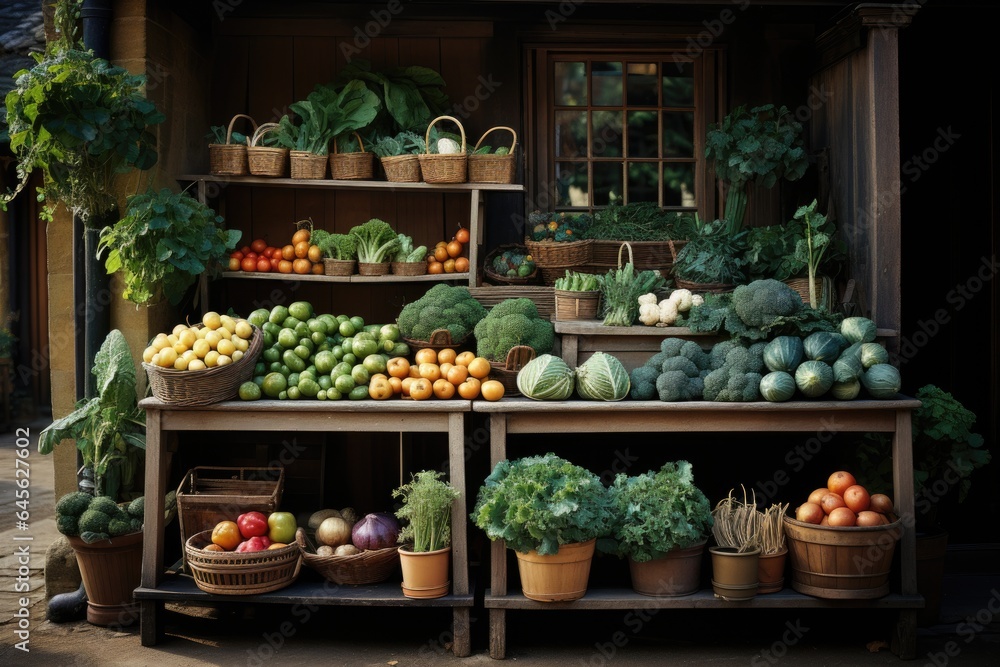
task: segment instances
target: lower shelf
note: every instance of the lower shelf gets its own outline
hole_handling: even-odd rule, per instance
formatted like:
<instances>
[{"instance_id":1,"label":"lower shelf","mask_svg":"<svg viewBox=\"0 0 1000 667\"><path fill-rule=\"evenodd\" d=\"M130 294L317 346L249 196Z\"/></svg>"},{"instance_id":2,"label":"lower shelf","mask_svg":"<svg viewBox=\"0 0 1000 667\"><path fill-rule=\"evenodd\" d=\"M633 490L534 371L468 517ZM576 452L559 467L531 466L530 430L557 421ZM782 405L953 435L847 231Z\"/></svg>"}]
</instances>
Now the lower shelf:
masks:
<instances>
[{"instance_id":1,"label":"lower shelf","mask_svg":"<svg viewBox=\"0 0 1000 667\"><path fill-rule=\"evenodd\" d=\"M629 589L617 588L588 589L584 598L569 602L540 602L528 599L518 592L503 596L493 596L490 588L485 591L484 607L495 609L518 609L541 610L551 609L570 610L617 610L670 608L677 609L694 608L715 609L766 608L855 608L918 609L924 606L923 596L917 595L890 594L880 598L865 600L845 600L822 599L798 593L788 587L777 593L758 595L748 601L731 602L716 598L710 589L700 590L692 595L680 597L652 597L639 594Z\"/></svg>"},{"instance_id":2,"label":"lower shelf","mask_svg":"<svg viewBox=\"0 0 1000 667\"><path fill-rule=\"evenodd\" d=\"M398 580L363 586L339 585L311 578L301 579L281 590L257 595L218 595L206 593L198 588L190 576L173 574L165 576L157 588L137 588L134 593L135 600L182 601L207 604L234 602L261 604L307 604L336 606L451 607L473 607L474 594L452 595L426 600L411 599L403 597Z\"/></svg>"}]
</instances>

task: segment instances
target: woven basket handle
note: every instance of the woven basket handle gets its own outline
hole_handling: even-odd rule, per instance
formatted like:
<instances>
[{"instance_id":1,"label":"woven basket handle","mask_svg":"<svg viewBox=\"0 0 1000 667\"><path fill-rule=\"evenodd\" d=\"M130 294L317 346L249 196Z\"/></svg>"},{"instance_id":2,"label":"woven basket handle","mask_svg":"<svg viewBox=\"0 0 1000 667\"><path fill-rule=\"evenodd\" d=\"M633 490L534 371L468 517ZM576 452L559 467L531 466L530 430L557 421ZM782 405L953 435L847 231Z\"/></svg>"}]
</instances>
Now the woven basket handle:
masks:
<instances>
[{"instance_id":1,"label":"woven basket handle","mask_svg":"<svg viewBox=\"0 0 1000 667\"><path fill-rule=\"evenodd\" d=\"M478 149L486 137L491 133L498 130L503 130L511 133L513 138L509 151L513 155L517 142L517 135L514 129L504 126L496 126L486 131L480 138L473 148L473 154Z\"/></svg>"},{"instance_id":2,"label":"woven basket handle","mask_svg":"<svg viewBox=\"0 0 1000 667\"><path fill-rule=\"evenodd\" d=\"M430 334L428 342L435 345L446 345L450 346L453 344L451 334L448 329L436 329Z\"/></svg>"},{"instance_id":3,"label":"woven basket handle","mask_svg":"<svg viewBox=\"0 0 1000 667\"><path fill-rule=\"evenodd\" d=\"M631 245L627 242L623 242L619 249L618 256L618 267L619 269L623 268L622 259L622 250L627 247L629 255L629 259L628 263L634 263L633 258L633 253Z\"/></svg>"},{"instance_id":4,"label":"woven basket handle","mask_svg":"<svg viewBox=\"0 0 1000 667\"><path fill-rule=\"evenodd\" d=\"M518 345L511 348L508 353L506 359L505 370L510 371L519 371L529 362L535 358L536 354L534 349L529 346L523 345Z\"/></svg>"},{"instance_id":5,"label":"woven basket handle","mask_svg":"<svg viewBox=\"0 0 1000 667\"><path fill-rule=\"evenodd\" d=\"M257 147L258 143L264 135L275 130L279 127L279 123L263 123L256 129L251 138L249 144L252 147Z\"/></svg>"},{"instance_id":6,"label":"woven basket handle","mask_svg":"<svg viewBox=\"0 0 1000 667\"><path fill-rule=\"evenodd\" d=\"M243 114L236 114L231 120L228 126L226 138L226 143L227 145L232 143L231 138L234 126L237 119L243 118L249 120L253 128L251 135L255 134L258 128L257 124L250 116Z\"/></svg>"},{"instance_id":7,"label":"woven basket handle","mask_svg":"<svg viewBox=\"0 0 1000 667\"><path fill-rule=\"evenodd\" d=\"M359 152L364 153L365 149L362 139L358 132L354 131L353 134L357 139L360 148ZM333 153L336 154L338 153L337 137L334 137L333 146Z\"/></svg>"},{"instance_id":8,"label":"woven basket handle","mask_svg":"<svg viewBox=\"0 0 1000 667\"><path fill-rule=\"evenodd\" d=\"M430 154L430 134L431 130L438 121L443 120L451 120L459 128L462 140L461 147L461 154L466 154L466 136L464 128L460 121L456 118L451 116L443 115L436 118L429 124L425 133L425 146L426 154Z\"/></svg>"}]
</instances>

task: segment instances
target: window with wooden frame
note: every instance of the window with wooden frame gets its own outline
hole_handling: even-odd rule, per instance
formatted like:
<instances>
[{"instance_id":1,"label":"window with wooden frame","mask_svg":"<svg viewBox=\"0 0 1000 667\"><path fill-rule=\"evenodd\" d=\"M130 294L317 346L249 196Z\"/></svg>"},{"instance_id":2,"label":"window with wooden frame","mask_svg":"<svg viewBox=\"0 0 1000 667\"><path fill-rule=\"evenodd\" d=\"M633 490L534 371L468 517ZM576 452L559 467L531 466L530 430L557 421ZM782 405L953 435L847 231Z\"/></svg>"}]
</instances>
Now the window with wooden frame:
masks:
<instances>
[{"instance_id":1,"label":"window with wooden frame","mask_svg":"<svg viewBox=\"0 0 1000 667\"><path fill-rule=\"evenodd\" d=\"M531 184L537 209L593 211L614 203L655 202L666 210L714 216L713 185L706 176L703 141L707 125L714 121L718 87L715 52L707 52L694 59L682 50L617 51L539 50L535 54L535 75L533 89L534 126L536 182Z\"/></svg>"}]
</instances>

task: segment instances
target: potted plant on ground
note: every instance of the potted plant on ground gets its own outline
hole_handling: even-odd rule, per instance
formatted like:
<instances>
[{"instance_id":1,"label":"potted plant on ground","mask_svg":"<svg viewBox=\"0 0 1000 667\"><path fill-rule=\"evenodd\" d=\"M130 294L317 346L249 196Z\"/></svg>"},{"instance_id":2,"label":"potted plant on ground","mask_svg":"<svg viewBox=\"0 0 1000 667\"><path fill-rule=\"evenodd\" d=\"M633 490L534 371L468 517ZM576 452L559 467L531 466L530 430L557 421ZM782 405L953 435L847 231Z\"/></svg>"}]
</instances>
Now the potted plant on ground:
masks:
<instances>
[{"instance_id":1,"label":"potted plant on ground","mask_svg":"<svg viewBox=\"0 0 1000 667\"><path fill-rule=\"evenodd\" d=\"M761 550L759 542L761 531L760 527L762 515L757 509L754 501L748 501L745 492L742 501L732 496L732 492L717 504L712 513L714 523L712 529L716 545L709 548L713 567L712 585L716 596L728 600L745 600L754 597L759 590L758 567Z\"/></svg>"},{"instance_id":2,"label":"potted plant on ground","mask_svg":"<svg viewBox=\"0 0 1000 667\"><path fill-rule=\"evenodd\" d=\"M759 594L779 592L783 587L785 562L788 554L785 540L783 516L787 513L788 504L776 504L772 505L763 511L758 510L760 531L758 540L761 550L758 566Z\"/></svg>"},{"instance_id":3,"label":"potted plant on ground","mask_svg":"<svg viewBox=\"0 0 1000 667\"><path fill-rule=\"evenodd\" d=\"M393 498L402 498L403 506L394 513L405 524L399 536L399 541L404 544L399 549L400 560L403 577L402 588L404 596L414 598L434 598L446 595L450 584L449 569L452 502L461 497L461 493L449 483L441 480L443 473L435 471L422 471L413 475L411 482L393 490Z\"/></svg>"},{"instance_id":4,"label":"potted plant on ground","mask_svg":"<svg viewBox=\"0 0 1000 667\"><path fill-rule=\"evenodd\" d=\"M638 593L654 596L683 596L696 592L699 586L702 556L713 521L710 504L705 496L694 484L691 463L683 461L665 463L659 471L651 471L631 477L623 473L618 474L609 490L614 514L614 527L609 540L602 540L600 548L628 558L633 588Z\"/></svg>"},{"instance_id":5,"label":"potted plant on ground","mask_svg":"<svg viewBox=\"0 0 1000 667\"><path fill-rule=\"evenodd\" d=\"M88 597L88 621L102 625L120 621L121 612L129 610L132 604L132 591L139 585L142 551L141 525L137 533L135 519L141 524L141 512L134 510L128 517L117 511L117 500L129 498L142 469L145 444L145 412L137 407L136 373L130 350L122 333L117 329L111 331L98 352L92 372L97 378L98 396L80 401L75 411L45 428L39 436L39 453L48 454L63 440L74 439L86 470L77 500L60 502L57 508L59 530L68 537L77 555Z\"/></svg>"},{"instance_id":6,"label":"potted plant on ground","mask_svg":"<svg viewBox=\"0 0 1000 667\"><path fill-rule=\"evenodd\" d=\"M541 601L571 601L585 596L596 540L609 534L613 525L611 498L597 475L552 453L548 454L498 462L481 487L471 519L492 540L502 539L516 552L523 594L530 599Z\"/></svg>"},{"instance_id":7,"label":"potted plant on ground","mask_svg":"<svg viewBox=\"0 0 1000 667\"><path fill-rule=\"evenodd\" d=\"M118 223L103 229L98 250L98 256L107 248L106 270L110 275L120 270L124 273L123 297L139 305L150 305L165 297L171 304L178 305L186 292L204 272L221 267L240 239L242 232L238 230L225 230L221 216L185 192L178 193L165 189L129 196L125 215Z\"/></svg>"},{"instance_id":8,"label":"potted plant on ground","mask_svg":"<svg viewBox=\"0 0 1000 667\"><path fill-rule=\"evenodd\" d=\"M965 502L972 483L971 474L991 462L991 453L985 448L983 436L972 431L977 416L965 407L954 395L932 384L919 388L915 395L922 405L911 413L915 506L914 523L917 535L918 567L918 589L927 601L918 617L922 625L936 624L940 608L944 558L948 534L941 518L949 515L949 508ZM887 434L871 433L858 440L854 455L859 464L859 483L873 493L891 494L892 480L891 442Z\"/></svg>"}]
</instances>

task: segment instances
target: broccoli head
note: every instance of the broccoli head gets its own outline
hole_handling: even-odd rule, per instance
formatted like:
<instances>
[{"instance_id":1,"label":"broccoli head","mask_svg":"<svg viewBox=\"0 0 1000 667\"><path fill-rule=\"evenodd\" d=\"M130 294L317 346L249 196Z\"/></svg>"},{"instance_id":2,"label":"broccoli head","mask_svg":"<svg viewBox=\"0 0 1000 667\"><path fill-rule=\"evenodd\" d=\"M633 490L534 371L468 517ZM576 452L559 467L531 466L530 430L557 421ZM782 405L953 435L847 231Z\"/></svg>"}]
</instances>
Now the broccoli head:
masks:
<instances>
[{"instance_id":1,"label":"broccoli head","mask_svg":"<svg viewBox=\"0 0 1000 667\"><path fill-rule=\"evenodd\" d=\"M477 354L491 361L504 361L509 350L514 346L523 345L532 347L537 355L547 354L551 352L555 341L554 329L552 323L541 318L534 303L528 298L507 299L493 307L481 321L475 325L474 331L477 342Z\"/></svg>"},{"instance_id":2,"label":"broccoli head","mask_svg":"<svg viewBox=\"0 0 1000 667\"><path fill-rule=\"evenodd\" d=\"M85 533L108 534L108 527L112 517L98 510L93 509L89 509L80 516L78 524L78 528L81 534Z\"/></svg>"},{"instance_id":3,"label":"broccoli head","mask_svg":"<svg viewBox=\"0 0 1000 667\"><path fill-rule=\"evenodd\" d=\"M677 356L689 359L699 370L703 370L709 368L710 360L708 354L705 353L698 344L692 341L684 341L679 350Z\"/></svg>"},{"instance_id":4,"label":"broccoli head","mask_svg":"<svg viewBox=\"0 0 1000 667\"><path fill-rule=\"evenodd\" d=\"M762 353L762 346L755 345L751 348L734 345L727 347L724 361L721 366L709 373L704 379L704 396L706 400L730 402L754 401L759 399L759 388L763 366ZM717 347L725 344L721 342Z\"/></svg>"},{"instance_id":5,"label":"broccoli head","mask_svg":"<svg viewBox=\"0 0 1000 667\"><path fill-rule=\"evenodd\" d=\"M731 308L747 327L764 327L771 324L776 318L793 315L803 308L803 302L798 292L783 282L773 279L765 279L738 286L732 294Z\"/></svg>"},{"instance_id":6,"label":"broccoli head","mask_svg":"<svg viewBox=\"0 0 1000 667\"><path fill-rule=\"evenodd\" d=\"M113 499L107 496L98 496L93 499L89 505L88 510L98 511L112 517L117 515L120 509Z\"/></svg>"},{"instance_id":7,"label":"broccoli head","mask_svg":"<svg viewBox=\"0 0 1000 667\"><path fill-rule=\"evenodd\" d=\"M656 381L656 387L659 399L665 402L672 402L690 400L700 398L700 393L696 390L703 385L696 372L694 378L690 377L682 370L669 370L660 374ZM692 363L686 359L686 363Z\"/></svg>"},{"instance_id":8,"label":"broccoli head","mask_svg":"<svg viewBox=\"0 0 1000 667\"><path fill-rule=\"evenodd\" d=\"M673 357L678 356L686 341L684 339L669 337L662 341L660 349L663 354L668 357Z\"/></svg>"},{"instance_id":9,"label":"broccoli head","mask_svg":"<svg viewBox=\"0 0 1000 667\"><path fill-rule=\"evenodd\" d=\"M396 321L403 337L420 340L429 340L430 334L437 329L448 329L451 333L453 342L459 342L468 336L477 323L485 317L486 311L465 287L454 287L440 282L429 290L420 298L403 307Z\"/></svg>"},{"instance_id":10,"label":"broccoli head","mask_svg":"<svg viewBox=\"0 0 1000 667\"><path fill-rule=\"evenodd\" d=\"M681 356L667 358L661 366L661 372L664 373L676 371L683 372L687 378L699 377L699 370L695 364L688 358Z\"/></svg>"},{"instance_id":11,"label":"broccoli head","mask_svg":"<svg viewBox=\"0 0 1000 667\"><path fill-rule=\"evenodd\" d=\"M639 367L633 370L630 375L631 384L630 395L633 400L654 400L657 396L656 383L661 371L657 368L648 364Z\"/></svg>"},{"instance_id":12,"label":"broccoli head","mask_svg":"<svg viewBox=\"0 0 1000 667\"><path fill-rule=\"evenodd\" d=\"M94 497L88 493L77 491L65 495L60 498L56 505L56 514L61 517L64 516L77 518L84 513L87 509Z\"/></svg>"},{"instance_id":13,"label":"broccoli head","mask_svg":"<svg viewBox=\"0 0 1000 667\"><path fill-rule=\"evenodd\" d=\"M141 521L144 516L144 497L140 496L132 501L128 506L127 509L128 514L132 517L137 518Z\"/></svg>"},{"instance_id":14,"label":"broccoli head","mask_svg":"<svg viewBox=\"0 0 1000 667\"><path fill-rule=\"evenodd\" d=\"M57 530L62 534L68 536L78 536L79 532L78 523L79 517L66 514L59 514L57 517Z\"/></svg>"}]
</instances>

